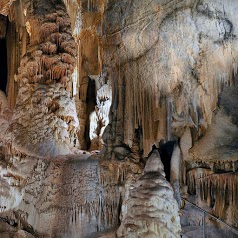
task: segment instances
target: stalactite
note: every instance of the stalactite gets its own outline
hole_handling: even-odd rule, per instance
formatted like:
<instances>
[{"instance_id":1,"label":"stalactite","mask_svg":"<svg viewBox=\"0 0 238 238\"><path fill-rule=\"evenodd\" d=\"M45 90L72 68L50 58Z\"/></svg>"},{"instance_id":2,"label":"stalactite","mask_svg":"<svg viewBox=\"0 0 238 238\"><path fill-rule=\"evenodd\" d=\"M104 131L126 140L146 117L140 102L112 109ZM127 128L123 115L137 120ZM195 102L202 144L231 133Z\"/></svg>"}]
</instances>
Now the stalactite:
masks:
<instances>
[{"instance_id":1,"label":"stalactite","mask_svg":"<svg viewBox=\"0 0 238 238\"><path fill-rule=\"evenodd\" d=\"M176 14L176 20L169 17L162 20L166 11L154 16L153 24L148 23L146 17L142 19L140 25L138 21L132 26L127 26L131 31L135 31L133 35L139 39L131 38L128 30L106 35L109 50L105 52L105 61L111 64L110 74L111 80L115 81L113 88L114 93L119 95L118 100L114 100L115 108L118 108L114 119L119 135L115 135L115 144L118 143L119 138L131 148L134 130L142 127L144 155L148 155L153 144L158 144L163 140L167 141L172 137L181 137L186 127L193 128L194 141L203 135L211 123L213 111L217 108L218 97L222 89L221 85L231 84L232 78L232 69L236 71L237 59L232 55L236 48L232 41L224 41L223 46L214 44L215 41L211 41L202 36L199 40L198 27L204 20L207 24L200 30L210 32L212 40L215 35L219 38L225 37L224 32L213 25L216 19L208 19L207 16L201 17L204 12L193 17L189 6ZM158 24L160 30L158 35L152 33L150 26ZM138 30L144 23L145 29ZM116 52L112 55L108 55L107 52ZM112 23L119 28L123 26ZM153 39L147 41L149 35ZM108 18L113 14L109 11ZM157 38L156 44L151 43ZM183 28L188 24L190 28ZM109 33L111 28L107 25ZM164 21L161 25L160 20Z\"/></svg>"},{"instance_id":2,"label":"stalactite","mask_svg":"<svg viewBox=\"0 0 238 238\"><path fill-rule=\"evenodd\" d=\"M208 205L215 216L225 221L229 224L236 226L236 220L234 216L235 212L232 208L237 207L237 198L238 194L237 185L238 177L237 173L229 172L231 173L226 173L216 174L209 170L198 168L200 169L194 169L188 172L187 179L188 188L191 195L196 195L200 198L199 205L203 207L203 206Z\"/></svg>"}]
</instances>

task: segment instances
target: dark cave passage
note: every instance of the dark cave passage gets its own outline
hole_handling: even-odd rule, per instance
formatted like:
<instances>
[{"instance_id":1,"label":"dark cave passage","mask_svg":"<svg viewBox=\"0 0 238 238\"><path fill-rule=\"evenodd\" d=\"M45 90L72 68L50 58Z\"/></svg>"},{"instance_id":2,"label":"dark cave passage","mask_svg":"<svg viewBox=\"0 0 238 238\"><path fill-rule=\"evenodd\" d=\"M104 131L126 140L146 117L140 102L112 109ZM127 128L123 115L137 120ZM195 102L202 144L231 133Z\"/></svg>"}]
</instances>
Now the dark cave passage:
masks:
<instances>
[{"instance_id":1,"label":"dark cave passage","mask_svg":"<svg viewBox=\"0 0 238 238\"><path fill-rule=\"evenodd\" d=\"M7 39L4 38L0 39L0 90L6 93L7 81L8 72L7 69L7 47L6 40Z\"/></svg>"},{"instance_id":2,"label":"dark cave passage","mask_svg":"<svg viewBox=\"0 0 238 238\"><path fill-rule=\"evenodd\" d=\"M86 149L89 150L91 145L90 136L89 138L90 126L90 114L95 110L96 102L96 96L95 81L89 77L88 78L87 96L86 99L87 106L86 119L85 132L84 136L86 143Z\"/></svg>"},{"instance_id":3,"label":"dark cave passage","mask_svg":"<svg viewBox=\"0 0 238 238\"><path fill-rule=\"evenodd\" d=\"M175 141L167 141L169 142L160 145L159 149L160 157L161 155L161 160L164 166L164 170L166 175L166 178L169 182L170 180L170 173L171 163L171 159L174 147Z\"/></svg>"}]
</instances>

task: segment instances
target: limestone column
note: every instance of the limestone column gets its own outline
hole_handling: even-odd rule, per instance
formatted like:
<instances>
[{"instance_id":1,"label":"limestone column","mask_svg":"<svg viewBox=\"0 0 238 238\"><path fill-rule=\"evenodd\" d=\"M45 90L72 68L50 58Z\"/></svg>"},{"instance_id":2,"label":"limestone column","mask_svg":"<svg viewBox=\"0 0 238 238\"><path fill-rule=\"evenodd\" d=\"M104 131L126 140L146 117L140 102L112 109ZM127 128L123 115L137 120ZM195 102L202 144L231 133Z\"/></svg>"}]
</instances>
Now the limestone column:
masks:
<instances>
[{"instance_id":1,"label":"limestone column","mask_svg":"<svg viewBox=\"0 0 238 238\"><path fill-rule=\"evenodd\" d=\"M13 117L13 121L9 129L13 147L23 153L34 156L52 156L71 153L78 144L77 135L77 129L79 124L73 94L72 83L72 75L75 69L76 57L76 51L75 42L71 33L70 20L62 1L48 0L41 1L31 1L30 4L23 0L23 11L26 21L26 27L28 34L28 43L26 53L21 59L20 66L17 74L15 78L19 88Z\"/></svg>"}]
</instances>

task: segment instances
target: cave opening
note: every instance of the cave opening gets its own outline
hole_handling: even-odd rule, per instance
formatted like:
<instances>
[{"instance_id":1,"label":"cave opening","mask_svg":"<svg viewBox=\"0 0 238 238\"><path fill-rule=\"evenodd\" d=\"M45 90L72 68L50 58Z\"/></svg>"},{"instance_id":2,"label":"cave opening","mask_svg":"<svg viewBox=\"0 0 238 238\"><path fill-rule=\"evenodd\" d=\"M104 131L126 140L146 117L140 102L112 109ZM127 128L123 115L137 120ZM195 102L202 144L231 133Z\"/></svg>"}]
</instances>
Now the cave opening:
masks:
<instances>
[{"instance_id":1,"label":"cave opening","mask_svg":"<svg viewBox=\"0 0 238 238\"><path fill-rule=\"evenodd\" d=\"M6 38L0 38L0 90L6 93L7 89L7 79L8 75L7 64L7 45Z\"/></svg>"},{"instance_id":2,"label":"cave opening","mask_svg":"<svg viewBox=\"0 0 238 238\"><path fill-rule=\"evenodd\" d=\"M96 102L96 90L95 81L89 77L88 78L88 82L87 93L86 100L87 106L86 115L86 119L85 132L84 136L86 143L86 149L89 150L91 146L91 142L89 134L90 134L90 114L95 110Z\"/></svg>"},{"instance_id":3,"label":"cave opening","mask_svg":"<svg viewBox=\"0 0 238 238\"><path fill-rule=\"evenodd\" d=\"M170 181L170 176L171 160L174 148L174 145L176 141L169 141L165 143L161 143L159 148L159 152L160 154L161 160L164 166L164 171L166 176L167 181Z\"/></svg>"}]
</instances>

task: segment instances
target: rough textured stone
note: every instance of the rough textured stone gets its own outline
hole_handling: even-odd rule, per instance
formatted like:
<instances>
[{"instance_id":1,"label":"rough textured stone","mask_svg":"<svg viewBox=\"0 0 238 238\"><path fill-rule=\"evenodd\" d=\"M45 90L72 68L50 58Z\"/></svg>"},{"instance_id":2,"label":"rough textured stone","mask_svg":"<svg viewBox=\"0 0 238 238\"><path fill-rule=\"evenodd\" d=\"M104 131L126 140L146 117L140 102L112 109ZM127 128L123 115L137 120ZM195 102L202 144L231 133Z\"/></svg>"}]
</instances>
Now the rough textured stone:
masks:
<instances>
[{"instance_id":1,"label":"rough textured stone","mask_svg":"<svg viewBox=\"0 0 238 238\"><path fill-rule=\"evenodd\" d=\"M119 237L179 237L180 228L175 198L183 209L183 197L233 226L238 228L237 193L238 103L237 92L238 28L237 1L207 0L123 0L119 1L107 0L1 0L0 5L0 43L6 53L0 55L0 62L5 61L7 78L0 76L0 237L116 237L116 231ZM196 221L202 223L201 214L191 211L194 216L190 222L186 212L181 211L183 226L188 226ZM214 221L206 220L207 224L215 229ZM164 153L151 152L155 146Z\"/></svg>"},{"instance_id":2,"label":"rough textured stone","mask_svg":"<svg viewBox=\"0 0 238 238\"><path fill-rule=\"evenodd\" d=\"M142 175L135 184L133 184L129 191L129 195L123 205L126 211L122 217L121 224L117 232L117 237L129 237L133 238L140 237L150 238L155 237L180 237L180 233L181 229L180 224L180 219L178 213L178 206L176 201L173 197L173 193L172 188L164 176L163 166L158 151L154 151L149 157Z\"/></svg>"}]
</instances>

